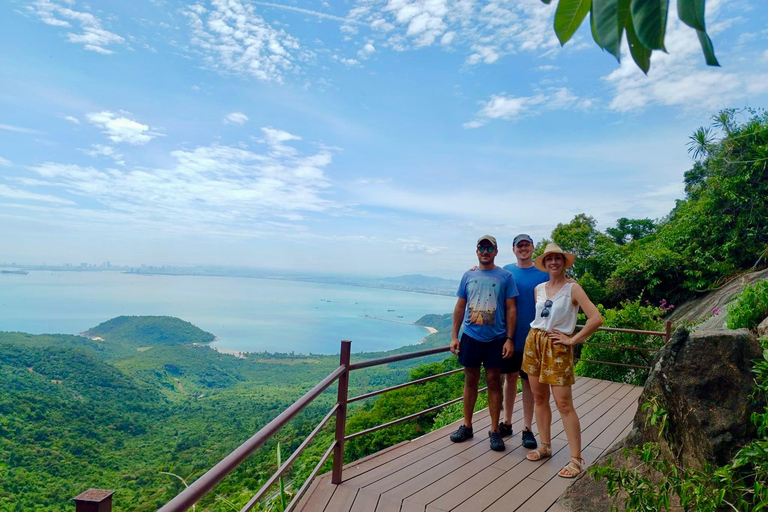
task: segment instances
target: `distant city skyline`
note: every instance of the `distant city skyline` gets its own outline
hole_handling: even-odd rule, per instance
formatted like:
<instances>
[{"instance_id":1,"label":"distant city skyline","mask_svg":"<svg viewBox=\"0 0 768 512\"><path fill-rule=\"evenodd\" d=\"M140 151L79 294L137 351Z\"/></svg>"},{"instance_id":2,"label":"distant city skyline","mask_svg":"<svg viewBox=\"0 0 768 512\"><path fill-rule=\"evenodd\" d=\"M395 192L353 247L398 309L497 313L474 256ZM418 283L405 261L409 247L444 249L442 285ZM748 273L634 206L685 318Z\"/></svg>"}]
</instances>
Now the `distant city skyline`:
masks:
<instances>
[{"instance_id":1,"label":"distant city skyline","mask_svg":"<svg viewBox=\"0 0 768 512\"><path fill-rule=\"evenodd\" d=\"M666 53L654 52L650 74L644 77L631 60L625 43L621 64L594 45L586 22L568 45L560 48L551 25L555 7L536 0L492 0L488 2L351 0L337 5L318 0L276 2L180 0L106 3L77 0L11 0L0 5L0 43L8 50L0 58L0 261L39 264L46 262L112 262L117 265L227 266L358 275L394 276L415 273L445 277L457 276L476 261L474 249L478 236L488 233L499 239L499 264L515 262L510 243L517 233L528 233L537 241L581 212L594 217L602 232L622 217L655 219L665 216L683 195L683 173L694 165L687 152L688 137L722 108L768 105L768 6L763 0L707 0L707 26L722 68L706 67L695 32L669 15Z\"/></svg>"}]
</instances>

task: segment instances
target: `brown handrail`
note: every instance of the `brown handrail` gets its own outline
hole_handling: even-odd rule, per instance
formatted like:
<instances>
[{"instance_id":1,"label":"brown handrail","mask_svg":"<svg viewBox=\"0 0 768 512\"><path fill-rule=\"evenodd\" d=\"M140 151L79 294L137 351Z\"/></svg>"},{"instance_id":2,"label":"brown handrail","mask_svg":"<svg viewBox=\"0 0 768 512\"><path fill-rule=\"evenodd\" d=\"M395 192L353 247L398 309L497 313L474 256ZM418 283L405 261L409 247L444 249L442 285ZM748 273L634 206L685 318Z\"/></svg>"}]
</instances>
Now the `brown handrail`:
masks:
<instances>
[{"instance_id":1,"label":"brown handrail","mask_svg":"<svg viewBox=\"0 0 768 512\"><path fill-rule=\"evenodd\" d=\"M367 393L348 399L346 403L349 403L361 400L387 392L432 380L445 376L457 373L463 372L465 368L461 368L453 370L415 380L387 388Z\"/></svg>"},{"instance_id":2,"label":"brown handrail","mask_svg":"<svg viewBox=\"0 0 768 512\"><path fill-rule=\"evenodd\" d=\"M347 368L344 366L340 366L298 400L223 459L165 505L158 510L158 512L181 512L185 511L198 501L258 448L262 445L342 375L348 375Z\"/></svg>"},{"instance_id":3,"label":"brown handrail","mask_svg":"<svg viewBox=\"0 0 768 512\"><path fill-rule=\"evenodd\" d=\"M368 433L374 432L415 418L435 411L463 400L463 396L424 410L389 422L378 426L374 427L346 436L344 440L350 440ZM486 391L487 387L478 389L478 393Z\"/></svg>"},{"instance_id":4,"label":"brown handrail","mask_svg":"<svg viewBox=\"0 0 768 512\"><path fill-rule=\"evenodd\" d=\"M269 489L290 466L293 462L303 451L310 442L338 409L338 404L334 404L332 408L308 436L291 455L266 482L261 488L248 502L241 510L241 512L248 512L266 493Z\"/></svg>"},{"instance_id":5,"label":"brown handrail","mask_svg":"<svg viewBox=\"0 0 768 512\"><path fill-rule=\"evenodd\" d=\"M360 362L351 364L349 368L352 371L379 365L395 362L431 355L437 354L449 351L449 346L435 348L401 354L375 359Z\"/></svg>"},{"instance_id":6,"label":"brown handrail","mask_svg":"<svg viewBox=\"0 0 768 512\"><path fill-rule=\"evenodd\" d=\"M657 349L645 347L638 347L620 346L608 344L596 343L589 342L585 342L581 345L595 346L607 348L612 348L626 350L630 350L650 352L656 352L661 349Z\"/></svg>"},{"instance_id":7,"label":"brown handrail","mask_svg":"<svg viewBox=\"0 0 768 512\"><path fill-rule=\"evenodd\" d=\"M329 447L308 477L307 478L302 486L296 493L294 497L285 509L285 512L291 512L308 487L312 482L319 471L328 459L331 454L335 451L337 443L334 440Z\"/></svg>"},{"instance_id":8,"label":"brown handrail","mask_svg":"<svg viewBox=\"0 0 768 512\"><path fill-rule=\"evenodd\" d=\"M610 332L624 333L633 334L638 334L652 336L660 336L664 337L668 334L666 332L658 331L641 330L620 328L604 327L602 326L598 328L599 331ZM585 325L577 325L575 329L582 329Z\"/></svg>"},{"instance_id":9,"label":"brown handrail","mask_svg":"<svg viewBox=\"0 0 768 512\"><path fill-rule=\"evenodd\" d=\"M601 361L592 360L584 359L575 359L574 362L578 362L580 361L589 363L604 364L614 366L618 366L636 368L647 369L651 369L651 366L635 365L615 362Z\"/></svg>"}]
</instances>

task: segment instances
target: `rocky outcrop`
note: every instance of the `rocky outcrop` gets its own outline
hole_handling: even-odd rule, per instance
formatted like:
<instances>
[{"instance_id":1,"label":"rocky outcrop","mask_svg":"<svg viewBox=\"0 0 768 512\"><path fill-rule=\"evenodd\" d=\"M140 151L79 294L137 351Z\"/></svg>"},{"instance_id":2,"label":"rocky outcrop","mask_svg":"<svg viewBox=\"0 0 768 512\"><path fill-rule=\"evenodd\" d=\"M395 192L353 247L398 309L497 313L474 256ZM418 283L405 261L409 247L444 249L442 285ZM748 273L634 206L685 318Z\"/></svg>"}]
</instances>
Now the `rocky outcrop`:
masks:
<instances>
[{"instance_id":1,"label":"rocky outcrop","mask_svg":"<svg viewBox=\"0 0 768 512\"><path fill-rule=\"evenodd\" d=\"M750 397L754 384L751 368L754 360L762 356L762 350L754 335L747 330L704 330L691 334L679 328L668 344L658 353L643 392L639 400L640 405L653 400L668 413L668 430L660 443L665 458L675 461L679 467L701 469L704 461L719 465L726 464L735 452L755 435L755 430L750 418L752 411L762 410L764 404L753 403ZM595 482L590 475L582 475L561 497L559 504L570 511L608 511L612 505L604 482ZM646 422L647 413L638 408L631 433L594 463L604 465L610 456L614 467L637 467L641 464L636 459L624 460L620 448L641 446L645 441L660 441L659 431Z\"/></svg>"},{"instance_id":2,"label":"rocky outcrop","mask_svg":"<svg viewBox=\"0 0 768 512\"><path fill-rule=\"evenodd\" d=\"M744 285L751 284L762 279L768 279L768 269L762 271L747 273L737 277L716 290L710 292L700 298L688 301L684 304L677 307L667 319L673 322L704 320L696 326L696 330L709 329L725 329L726 305L732 301L733 297L741 291ZM712 311L717 311L718 315L713 315Z\"/></svg>"},{"instance_id":3,"label":"rocky outcrop","mask_svg":"<svg viewBox=\"0 0 768 512\"><path fill-rule=\"evenodd\" d=\"M764 337L768 336L768 317L767 317L758 325L757 330L758 336L763 337Z\"/></svg>"}]
</instances>

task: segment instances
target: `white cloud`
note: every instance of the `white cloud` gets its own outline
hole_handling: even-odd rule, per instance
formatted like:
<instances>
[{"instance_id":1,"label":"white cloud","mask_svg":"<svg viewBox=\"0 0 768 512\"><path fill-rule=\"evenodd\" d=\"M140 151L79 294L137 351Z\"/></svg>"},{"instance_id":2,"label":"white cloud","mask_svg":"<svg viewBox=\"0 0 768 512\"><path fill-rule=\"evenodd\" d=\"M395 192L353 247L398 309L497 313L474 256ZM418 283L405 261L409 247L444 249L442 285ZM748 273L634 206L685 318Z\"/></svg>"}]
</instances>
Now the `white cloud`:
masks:
<instances>
[{"instance_id":1,"label":"white cloud","mask_svg":"<svg viewBox=\"0 0 768 512\"><path fill-rule=\"evenodd\" d=\"M355 6L350 10L347 19L358 22L367 22L373 31L373 37L383 46L399 51L429 46L439 43L442 47L453 48L457 40L464 44L468 64L493 63L504 56L522 51L533 52L545 55L560 51L560 46L552 29L555 6L532 0L490 0L487 4L470 0L389 0L385 3L376 3L369 0L356 0Z\"/></svg>"},{"instance_id":2,"label":"white cloud","mask_svg":"<svg viewBox=\"0 0 768 512\"><path fill-rule=\"evenodd\" d=\"M19 189L15 189L3 184L0 184L0 197L18 200L24 200L39 201L58 204L74 204L72 201L49 195L34 193Z\"/></svg>"},{"instance_id":3,"label":"white cloud","mask_svg":"<svg viewBox=\"0 0 768 512\"><path fill-rule=\"evenodd\" d=\"M78 125L81 124L81 121L77 118L73 116L65 116L64 119Z\"/></svg>"},{"instance_id":4,"label":"white cloud","mask_svg":"<svg viewBox=\"0 0 768 512\"><path fill-rule=\"evenodd\" d=\"M241 112L233 112L226 115L223 121L226 124L235 124L242 125L250 119L247 116Z\"/></svg>"},{"instance_id":5,"label":"white cloud","mask_svg":"<svg viewBox=\"0 0 768 512\"><path fill-rule=\"evenodd\" d=\"M505 93L492 95L488 101L480 102L482 107L477 113L474 120L464 123L463 127L467 129L479 128L489 121L498 119L507 120L513 120L536 114L540 111L546 111L572 109L586 110L593 105L593 100L578 97L565 87L552 87L533 96L521 97L510 96Z\"/></svg>"},{"instance_id":6,"label":"white cloud","mask_svg":"<svg viewBox=\"0 0 768 512\"><path fill-rule=\"evenodd\" d=\"M297 71L296 60L308 60L313 56L311 52L301 50L298 39L282 30L274 28L255 12L253 6L240 0L212 0L210 10L199 3L190 6L182 12L189 20L192 32L190 43L192 49L201 55L206 65L215 70L252 76L266 82L283 82L285 73Z\"/></svg>"},{"instance_id":7,"label":"white cloud","mask_svg":"<svg viewBox=\"0 0 768 512\"><path fill-rule=\"evenodd\" d=\"M367 59L376 51L374 45L369 40L364 46L361 50L358 51L358 57L363 60Z\"/></svg>"},{"instance_id":8,"label":"white cloud","mask_svg":"<svg viewBox=\"0 0 768 512\"><path fill-rule=\"evenodd\" d=\"M0 123L0 130L4 130L19 133L33 134L37 134L41 133L40 131L33 129Z\"/></svg>"},{"instance_id":9,"label":"white cloud","mask_svg":"<svg viewBox=\"0 0 768 512\"><path fill-rule=\"evenodd\" d=\"M426 243L421 240L413 238L400 238L395 241L400 244L403 250L407 252L422 253L433 255L441 252L446 249L445 247Z\"/></svg>"},{"instance_id":10,"label":"white cloud","mask_svg":"<svg viewBox=\"0 0 768 512\"><path fill-rule=\"evenodd\" d=\"M0 167L8 167L12 165L12 162L2 157L0 157Z\"/></svg>"},{"instance_id":11,"label":"white cloud","mask_svg":"<svg viewBox=\"0 0 768 512\"><path fill-rule=\"evenodd\" d=\"M352 67L358 66L361 63L355 59L342 57L334 54L333 59L345 65L345 66Z\"/></svg>"},{"instance_id":12,"label":"white cloud","mask_svg":"<svg viewBox=\"0 0 768 512\"><path fill-rule=\"evenodd\" d=\"M69 42L83 45L84 49L102 54L111 54L115 52L105 47L115 44L125 44L124 38L103 28L99 19L90 13L74 10L49 0L36 0L28 9L35 13L45 23L52 26L72 28L70 21L78 23L80 27L80 32L67 32L66 37Z\"/></svg>"},{"instance_id":13,"label":"white cloud","mask_svg":"<svg viewBox=\"0 0 768 512\"><path fill-rule=\"evenodd\" d=\"M339 206L324 196L331 185L324 171L332 162L333 151L324 148L305 155L294 148L290 151L285 150L288 144L302 139L288 132L273 128L263 128L266 151L259 152L230 146L212 145L174 151L169 154L173 164L159 168L129 167L118 169L47 162L27 168L36 178L14 180L28 188L45 186L47 190L54 188L77 197L85 197L100 204L99 211L107 215L116 215L120 222L147 222L171 229L175 226L192 233L197 228L220 230L242 230L253 233L262 229L263 223L272 220L299 221L309 212L323 212ZM77 208L78 216L90 208ZM110 152L101 146L105 157Z\"/></svg>"},{"instance_id":14,"label":"white cloud","mask_svg":"<svg viewBox=\"0 0 768 512\"><path fill-rule=\"evenodd\" d=\"M121 116L109 111L101 111L103 112L90 113L86 116L91 123L102 128L112 142L118 143L125 142L134 145L142 145L162 134L151 131L149 126L138 122L127 117Z\"/></svg>"},{"instance_id":15,"label":"white cloud","mask_svg":"<svg viewBox=\"0 0 768 512\"><path fill-rule=\"evenodd\" d=\"M91 149L87 150L83 150L84 153L92 157L107 157L112 159L119 165L125 165L124 155L116 151L114 147L98 144L93 144Z\"/></svg>"}]
</instances>

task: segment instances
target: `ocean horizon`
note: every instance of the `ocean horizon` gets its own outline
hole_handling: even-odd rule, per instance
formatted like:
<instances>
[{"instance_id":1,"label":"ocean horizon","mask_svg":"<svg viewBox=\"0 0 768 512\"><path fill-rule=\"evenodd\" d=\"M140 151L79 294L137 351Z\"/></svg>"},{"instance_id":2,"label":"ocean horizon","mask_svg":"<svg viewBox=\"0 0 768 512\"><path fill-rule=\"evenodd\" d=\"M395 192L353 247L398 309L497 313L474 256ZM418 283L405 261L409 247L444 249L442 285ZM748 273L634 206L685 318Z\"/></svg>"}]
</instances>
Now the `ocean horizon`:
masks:
<instances>
[{"instance_id":1,"label":"ocean horizon","mask_svg":"<svg viewBox=\"0 0 768 512\"><path fill-rule=\"evenodd\" d=\"M92 272L30 271L28 275L0 275L0 331L19 331L34 334L77 334L119 315L165 315L181 318L215 335L217 339L210 346L224 351L338 354L341 339L351 339L353 353L387 350L420 342L430 331L411 323L426 314L445 314L453 310L456 298L414 292L283 280L236 277L143 275L107 271Z\"/></svg>"}]
</instances>

